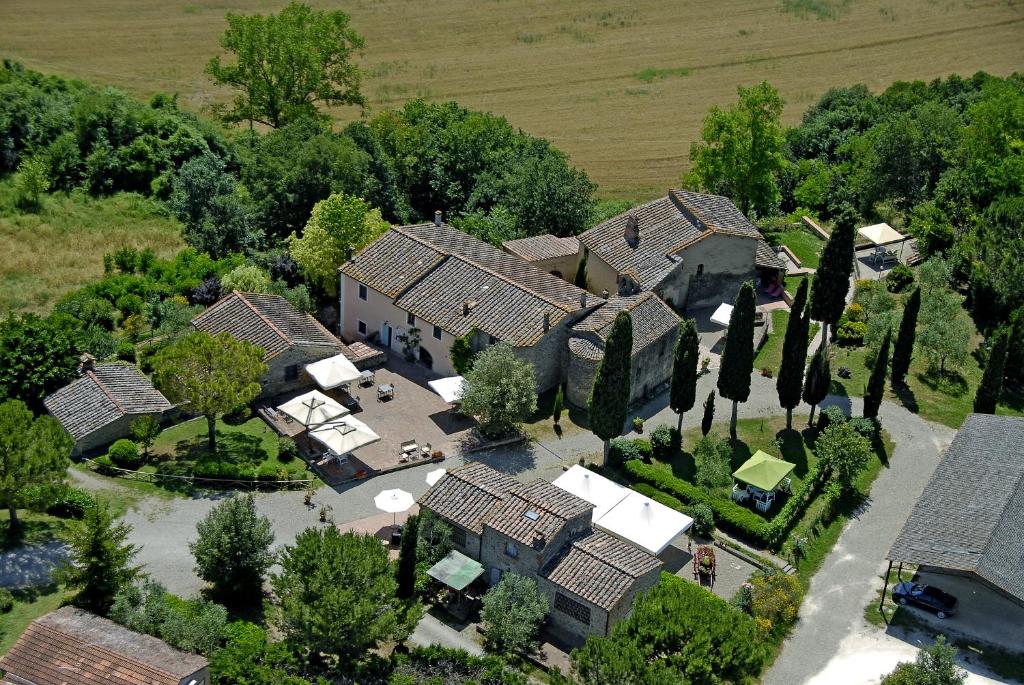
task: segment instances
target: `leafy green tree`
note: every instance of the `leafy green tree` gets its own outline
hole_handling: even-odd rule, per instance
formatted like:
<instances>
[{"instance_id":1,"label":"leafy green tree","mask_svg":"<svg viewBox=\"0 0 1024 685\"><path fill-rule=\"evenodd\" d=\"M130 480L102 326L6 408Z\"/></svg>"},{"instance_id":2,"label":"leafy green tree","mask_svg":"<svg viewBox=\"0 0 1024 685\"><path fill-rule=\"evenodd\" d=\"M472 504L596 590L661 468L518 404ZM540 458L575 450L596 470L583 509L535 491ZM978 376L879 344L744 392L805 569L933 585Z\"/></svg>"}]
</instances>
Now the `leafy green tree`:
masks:
<instances>
[{"instance_id":1,"label":"leafy green tree","mask_svg":"<svg viewBox=\"0 0 1024 685\"><path fill-rule=\"evenodd\" d=\"M500 204L508 210L519 227L534 227L530 231L541 230L561 236L574 236L586 229L596 186L583 170L570 166L565 154L545 142L531 144L529 153L521 156L518 163L512 166L503 184L503 199Z\"/></svg>"},{"instance_id":2,"label":"leafy green tree","mask_svg":"<svg viewBox=\"0 0 1024 685\"><path fill-rule=\"evenodd\" d=\"M475 354L472 348L472 343L478 333L478 329L474 326L465 334L458 337L453 340L449 355L454 369L457 374L465 376L469 372L472 367Z\"/></svg>"},{"instance_id":3,"label":"leafy green tree","mask_svg":"<svg viewBox=\"0 0 1024 685\"><path fill-rule=\"evenodd\" d=\"M241 408L256 398L261 390L259 380L267 371L267 366L263 361L264 350L247 341L239 341L226 332L212 336L204 332L194 332L160 351L154 360L154 375L158 385L173 401L188 401L191 410L204 416L208 426L208 448L211 453L216 452L216 421L219 416Z\"/></svg>"},{"instance_id":4,"label":"leafy green tree","mask_svg":"<svg viewBox=\"0 0 1024 685\"><path fill-rule=\"evenodd\" d=\"M780 405L786 409L787 429L792 429L792 410L800 404L807 355L810 320L810 313L807 305L808 295L808 279L802 279L794 299L783 344L782 359L776 384Z\"/></svg>"},{"instance_id":5,"label":"leafy green tree","mask_svg":"<svg viewBox=\"0 0 1024 685\"><path fill-rule=\"evenodd\" d=\"M609 638L590 636L582 647L576 649L571 652L571 668L574 682L584 685L674 685L680 682L678 675L661 662L649 663L644 650L633 641Z\"/></svg>"},{"instance_id":6,"label":"leafy green tree","mask_svg":"<svg viewBox=\"0 0 1024 685\"><path fill-rule=\"evenodd\" d=\"M537 633L550 605L532 577L506 572L497 583L483 597L481 614L485 627L488 643L497 651L507 654L524 654L534 650Z\"/></svg>"},{"instance_id":7,"label":"leafy green tree","mask_svg":"<svg viewBox=\"0 0 1024 685\"><path fill-rule=\"evenodd\" d=\"M633 343L632 332L632 321L628 312L622 311L617 314L605 343L604 355L598 366L588 406L591 429L595 435L604 441L603 463L607 463L610 440L620 435L627 417L628 405L631 392L631 356Z\"/></svg>"},{"instance_id":8,"label":"leafy green tree","mask_svg":"<svg viewBox=\"0 0 1024 685\"><path fill-rule=\"evenodd\" d=\"M74 600L74 604L105 617L119 591L131 584L140 574L140 568L132 564L140 548L127 542L132 529L125 523L115 523L106 504L99 501L88 508L82 521L73 525L67 534L66 540L69 550L69 558L56 572L55 577L70 588L78 590Z\"/></svg>"},{"instance_id":9,"label":"leafy green tree","mask_svg":"<svg viewBox=\"0 0 1024 685\"><path fill-rule=\"evenodd\" d=\"M573 280L573 284L577 287L586 290L587 288L587 266L588 256L585 251L580 261Z\"/></svg>"},{"instance_id":10,"label":"leafy green tree","mask_svg":"<svg viewBox=\"0 0 1024 685\"><path fill-rule=\"evenodd\" d=\"M61 483L65 475L74 441L55 418L47 416L35 418L24 402L17 400L7 400L0 404L0 496L9 513L9 527L12 532L17 530L19 523L17 512L20 497L28 486L47 486Z\"/></svg>"},{"instance_id":11,"label":"leafy green tree","mask_svg":"<svg viewBox=\"0 0 1024 685\"><path fill-rule=\"evenodd\" d=\"M275 16L227 14L228 27L220 39L221 48L235 57L235 63L225 64L218 55L207 64L206 71L216 83L238 90L230 109L221 110L222 119L230 123L246 121L277 127L297 118L318 115L317 105L366 105L360 90L361 73L353 58L364 46L364 39L349 26L349 17L344 11L316 11L303 3L292 2Z\"/></svg>"},{"instance_id":12,"label":"leafy green tree","mask_svg":"<svg viewBox=\"0 0 1024 685\"><path fill-rule=\"evenodd\" d=\"M289 249L292 257L306 277L329 294L336 294L338 281L337 268L347 257L349 250L358 250L370 243L387 230L389 226L382 218L380 212L358 197L342 194L334 194L315 205L301 237L293 233L288 239Z\"/></svg>"},{"instance_id":13,"label":"leafy green tree","mask_svg":"<svg viewBox=\"0 0 1024 685\"><path fill-rule=\"evenodd\" d=\"M831 385L830 360L824 344L821 344L815 352L808 367L803 392L803 399L811 408L808 425L813 425L815 409L827 396Z\"/></svg>"},{"instance_id":14,"label":"leafy green tree","mask_svg":"<svg viewBox=\"0 0 1024 685\"><path fill-rule=\"evenodd\" d=\"M274 537L270 519L258 513L253 494L236 495L215 506L197 525L197 539L188 545L196 563L195 570L198 577L210 583L216 596L235 601L244 600L261 594L265 574L275 560L271 547Z\"/></svg>"},{"instance_id":15,"label":"leafy green tree","mask_svg":"<svg viewBox=\"0 0 1024 685\"><path fill-rule=\"evenodd\" d=\"M270 274L262 268L253 264L245 264L237 267L225 274L221 279L222 288L227 291L236 291L251 293L271 293L271 281Z\"/></svg>"},{"instance_id":16,"label":"leafy green tree","mask_svg":"<svg viewBox=\"0 0 1024 685\"><path fill-rule=\"evenodd\" d=\"M42 319L34 314L16 315L12 313L0 321L0 399L20 399L37 411L42 411L42 399L68 382L73 378L79 361L80 343L66 315L55 315Z\"/></svg>"},{"instance_id":17,"label":"leafy green tree","mask_svg":"<svg viewBox=\"0 0 1024 685\"><path fill-rule=\"evenodd\" d=\"M825 324L829 329L833 329L840 318L846 305L846 298L850 285L849 280L854 268L854 214L848 207L836 220L834 228L822 252L811 292L811 317ZM830 331L826 330L822 336L823 345L827 345Z\"/></svg>"},{"instance_id":18,"label":"leafy green tree","mask_svg":"<svg viewBox=\"0 0 1024 685\"><path fill-rule=\"evenodd\" d=\"M721 358L721 365L717 385L718 391L721 396L732 401L732 412L730 424L730 434L735 440L736 434L736 426L739 402L745 402L749 396L754 358L754 323L756 304L756 298L752 284L746 281L740 289L734 302L734 306L726 336L725 344Z\"/></svg>"},{"instance_id":19,"label":"leafy green tree","mask_svg":"<svg viewBox=\"0 0 1024 685\"><path fill-rule=\"evenodd\" d=\"M415 596L417 575L417 544L419 536L419 518L417 514L408 517L403 526L400 551L396 575L397 581L397 596L402 599L408 599Z\"/></svg>"},{"instance_id":20,"label":"leafy green tree","mask_svg":"<svg viewBox=\"0 0 1024 685\"><path fill-rule=\"evenodd\" d=\"M931 370L944 374L948 366L957 368L967 359L970 340L974 332L973 326L962 306L962 297L948 288L934 288L922 297L921 311L919 317L920 329L917 335L917 344L925 353L928 358Z\"/></svg>"},{"instance_id":21,"label":"leafy green tree","mask_svg":"<svg viewBox=\"0 0 1024 685\"><path fill-rule=\"evenodd\" d=\"M779 205L780 193L777 178L784 164L782 153L784 138L780 119L784 103L777 90L765 81L751 88L738 87L739 101L726 111L713 106L704 121L701 142L692 144L690 155L693 168L687 179L688 184L731 197L745 214L755 214L762 217L771 215Z\"/></svg>"},{"instance_id":22,"label":"leafy green tree","mask_svg":"<svg viewBox=\"0 0 1024 685\"><path fill-rule=\"evenodd\" d=\"M554 399L552 412L553 422L556 426L559 425L560 418L563 410L564 402L564 396L562 386L559 385Z\"/></svg>"},{"instance_id":23,"label":"leafy green tree","mask_svg":"<svg viewBox=\"0 0 1024 685\"><path fill-rule=\"evenodd\" d=\"M704 435L693 448L693 456L695 467L695 482L710 491L730 484L732 470L730 465L731 451L729 444L714 435Z\"/></svg>"},{"instance_id":24,"label":"leafy green tree","mask_svg":"<svg viewBox=\"0 0 1024 685\"><path fill-rule=\"evenodd\" d=\"M35 210L41 206L42 197L49 189L51 184L48 175L48 165L45 160L39 157L32 157L23 160L19 165L14 180L14 187L18 206L27 210Z\"/></svg>"},{"instance_id":25,"label":"leafy green tree","mask_svg":"<svg viewBox=\"0 0 1024 685\"><path fill-rule=\"evenodd\" d=\"M980 229L978 234L980 253L993 288L1004 310L1008 311L1024 302L1024 262L1021 258L1020 246L1024 243L1024 197L1018 196L999 197L987 208L983 220L979 222ZM1024 174L1024 164L1020 171Z\"/></svg>"},{"instance_id":26,"label":"leafy green tree","mask_svg":"<svg viewBox=\"0 0 1024 685\"><path fill-rule=\"evenodd\" d=\"M693 408L695 403L696 387L698 376L699 342L694 319L687 319L679 326L679 332L674 351L669 403L670 408L678 414L677 431L681 432L682 427L683 413Z\"/></svg>"},{"instance_id":27,"label":"leafy green tree","mask_svg":"<svg viewBox=\"0 0 1024 685\"><path fill-rule=\"evenodd\" d=\"M309 685L309 680L297 674L302 670L291 646L285 642L272 642L266 629L256 624L244 621L234 621L225 627L225 644L210 655L210 673L217 685Z\"/></svg>"},{"instance_id":28,"label":"leafy green tree","mask_svg":"<svg viewBox=\"0 0 1024 685\"><path fill-rule=\"evenodd\" d=\"M703 405L704 412L702 418L701 428L703 436L707 436L712 426L715 412L715 391L711 391L708 396Z\"/></svg>"},{"instance_id":29,"label":"leafy green tree","mask_svg":"<svg viewBox=\"0 0 1024 685\"><path fill-rule=\"evenodd\" d=\"M493 436L502 435L514 429L533 414L537 407L536 381L532 364L516 357L512 347L506 343L498 343L482 351L477 355L472 368L465 377L464 391L461 400L461 411L476 418L483 433Z\"/></svg>"},{"instance_id":30,"label":"leafy green tree","mask_svg":"<svg viewBox=\"0 0 1024 685\"><path fill-rule=\"evenodd\" d=\"M843 492L852 492L855 487L856 478L867 466L871 457L870 445L867 439L858 433L849 422L831 422L815 440L814 449L820 465L830 476L832 481L838 484Z\"/></svg>"},{"instance_id":31,"label":"leafy green tree","mask_svg":"<svg viewBox=\"0 0 1024 685\"><path fill-rule=\"evenodd\" d=\"M979 387L976 392L973 409L975 413L994 414L1002 388L1009 343L1009 330L1001 329L994 335L989 355Z\"/></svg>"},{"instance_id":32,"label":"leafy green tree","mask_svg":"<svg viewBox=\"0 0 1024 685\"><path fill-rule=\"evenodd\" d=\"M136 443L143 448L143 455L144 459L148 459L149 455L149 450L162 431L160 424L154 416L146 414L139 417L133 420L130 425L130 431Z\"/></svg>"},{"instance_id":33,"label":"leafy green tree","mask_svg":"<svg viewBox=\"0 0 1024 685\"><path fill-rule=\"evenodd\" d=\"M881 347L876 357L872 371L868 381L864 397L863 412L865 418L877 418L879 409L884 396L886 375L889 363L890 335L887 331Z\"/></svg>"},{"instance_id":34,"label":"leafy green tree","mask_svg":"<svg viewBox=\"0 0 1024 685\"><path fill-rule=\"evenodd\" d=\"M911 364L916 336L917 321L921 303L921 289L919 285L912 292L905 304L893 352L891 381L895 385L903 385Z\"/></svg>"},{"instance_id":35,"label":"leafy green tree","mask_svg":"<svg viewBox=\"0 0 1024 685\"><path fill-rule=\"evenodd\" d=\"M923 648L918 652L914 662L900 662L894 671L883 678L880 685L964 685L967 681L967 673L956 664L956 648L947 642L945 636L940 635L932 645Z\"/></svg>"},{"instance_id":36,"label":"leafy green tree","mask_svg":"<svg viewBox=\"0 0 1024 685\"><path fill-rule=\"evenodd\" d=\"M280 558L281 571L270 578L280 611L280 627L287 639L308 652L313 660L320 654L337 656L346 661L357 658L381 642L404 639L410 630L406 607L396 596L397 584L387 552L374 536L339 532L335 526L322 529L309 528L298 535L294 545L285 545Z\"/></svg>"},{"instance_id":37,"label":"leafy green tree","mask_svg":"<svg viewBox=\"0 0 1024 685\"><path fill-rule=\"evenodd\" d=\"M1024 305L1016 310L1011 317L1009 328L1007 357L1005 366L1006 376L1005 380L1019 385L1024 384Z\"/></svg>"},{"instance_id":38,"label":"leafy green tree","mask_svg":"<svg viewBox=\"0 0 1024 685\"><path fill-rule=\"evenodd\" d=\"M155 581L147 579L143 582L126 585L118 592L110 609L110 619L136 632L152 635L179 649L209 655L219 648L225 638L227 625L227 611L223 606L203 599L184 600L168 593L164 587Z\"/></svg>"}]
</instances>

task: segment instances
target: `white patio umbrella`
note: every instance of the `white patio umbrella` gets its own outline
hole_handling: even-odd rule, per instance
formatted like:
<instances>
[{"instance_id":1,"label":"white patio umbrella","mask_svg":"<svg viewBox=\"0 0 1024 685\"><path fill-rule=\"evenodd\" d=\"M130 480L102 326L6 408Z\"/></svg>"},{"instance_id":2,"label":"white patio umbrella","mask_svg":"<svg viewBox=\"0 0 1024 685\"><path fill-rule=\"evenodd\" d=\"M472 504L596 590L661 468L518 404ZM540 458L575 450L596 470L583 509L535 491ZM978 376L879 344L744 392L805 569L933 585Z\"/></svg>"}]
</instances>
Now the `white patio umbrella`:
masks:
<instances>
[{"instance_id":1,"label":"white patio umbrella","mask_svg":"<svg viewBox=\"0 0 1024 685\"><path fill-rule=\"evenodd\" d=\"M395 525L397 518L397 513L406 511L413 506L415 502L413 497L410 493L400 489L383 490L374 498L375 506L379 509L389 513L393 513L393 525Z\"/></svg>"},{"instance_id":2,"label":"white patio umbrella","mask_svg":"<svg viewBox=\"0 0 1024 685\"><path fill-rule=\"evenodd\" d=\"M722 303L711 316L711 321L722 326L728 327L730 323L733 310L733 306L725 303Z\"/></svg>"},{"instance_id":3,"label":"white patio umbrella","mask_svg":"<svg viewBox=\"0 0 1024 685\"><path fill-rule=\"evenodd\" d=\"M293 398L276 409L307 427L319 425L349 413L349 410L331 398L316 390L313 390Z\"/></svg>"},{"instance_id":4,"label":"white patio umbrella","mask_svg":"<svg viewBox=\"0 0 1024 685\"><path fill-rule=\"evenodd\" d=\"M322 389L332 389L360 378L360 372L342 353L304 366L306 370Z\"/></svg>"},{"instance_id":5,"label":"white patio umbrella","mask_svg":"<svg viewBox=\"0 0 1024 685\"><path fill-rule=\"evenodd\" d=\"M461 400L465 382L464 376L454 376L433 380L428 382L428 386L436 393L447 403L452 404Z\"/></svg>"},{"instance_id":6,"label":"white patio umbrella","mask_svg":"<svg viewBox=\"0 0 1024 685\"><path fill-rule=\"evenodd\" d=\"M309 436L322 444L337 455L343 455L351 452L358 448L380 440L380 436L371 430L366 424L351 416L344 416L314 427L309 430Z\"/></svg>"},{"instance_id":7,"label":"white patio umbrella","mask_svg":"<svg viewBox=\"0 0 1024 685\"><path fill-rule=\"evenodd\" d=\"M430 471L426 476L426 483L431 486L435 484L440 480L443 475L447 473L446 469L441 468Z\"/></svg>"}]
</instances>

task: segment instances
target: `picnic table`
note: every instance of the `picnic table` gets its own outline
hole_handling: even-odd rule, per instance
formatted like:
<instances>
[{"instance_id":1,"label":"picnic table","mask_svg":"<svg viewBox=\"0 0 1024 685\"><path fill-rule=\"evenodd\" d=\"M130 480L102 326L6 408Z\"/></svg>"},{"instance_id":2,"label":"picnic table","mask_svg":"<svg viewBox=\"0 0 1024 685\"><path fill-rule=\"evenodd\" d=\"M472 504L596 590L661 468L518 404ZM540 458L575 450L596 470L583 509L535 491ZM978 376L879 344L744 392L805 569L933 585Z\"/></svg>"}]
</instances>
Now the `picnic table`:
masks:
<instances>
[{"instance_id":1,"label":"picnic table","mask_svg":"<svg viewBox=\"0 0 1024 685\"><path fill-rule=\"evenodd\" d=\"M377 391L377 400L389 399L393 399L394 395L394 385L389 383L378 386Z\"/></svg>"},{"instance_id":2,"label":"picnic table","mask_svg":"<svg viewBox=\"0 0 1024 685\"><path fill-rule=\"evenodd\" d=\"M363 370L360 375L359 383L364 386L371 385L375 382L375 372L371 370Z\"/></svg>"}]
</instances>

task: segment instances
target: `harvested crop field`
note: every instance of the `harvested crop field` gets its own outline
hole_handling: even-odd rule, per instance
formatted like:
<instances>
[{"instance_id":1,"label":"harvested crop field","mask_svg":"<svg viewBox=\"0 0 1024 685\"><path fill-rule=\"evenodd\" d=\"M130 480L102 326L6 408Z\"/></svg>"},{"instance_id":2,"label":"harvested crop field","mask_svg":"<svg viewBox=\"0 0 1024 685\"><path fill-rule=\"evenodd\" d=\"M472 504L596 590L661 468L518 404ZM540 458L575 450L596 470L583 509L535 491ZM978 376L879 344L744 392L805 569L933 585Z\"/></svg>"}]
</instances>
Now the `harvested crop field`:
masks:
<instances>
[{"instance_id":1,"label":"harvested crop field","mask_svg":"<svg viewBox=\"0 0 1024 685\"><path fill-rule=\"evenodd\" d=\"M862 82L879 91L894 80L930 79L954 72L968 75L982 69L1002 76L1024 66L1024 3L1012 0L957 2L942 0L735 0L666 2L662 0L366 0L317 2L312 5L344 7L368 42L362 61L367 73L365 88L374 109L398 105L410 98L454 99L469 107L495 111L530 133L550 138L600 183L602 196L646 197L656 195L678 179L708 107L732 102L737 86L767 79L780 89L787 103L785 118L791 123L830 86ZM205 62L216 53L225 12L272 12L283 6L285 0L221 0L213 4L194 0L6 0L0 4L0 53L41 70L119 86L143 97L158 91L179 92L183 105L196 109L222 98L202 73ZM356 111L338 112L339 119L358 117Z\"/></svg>"}]
</instances>

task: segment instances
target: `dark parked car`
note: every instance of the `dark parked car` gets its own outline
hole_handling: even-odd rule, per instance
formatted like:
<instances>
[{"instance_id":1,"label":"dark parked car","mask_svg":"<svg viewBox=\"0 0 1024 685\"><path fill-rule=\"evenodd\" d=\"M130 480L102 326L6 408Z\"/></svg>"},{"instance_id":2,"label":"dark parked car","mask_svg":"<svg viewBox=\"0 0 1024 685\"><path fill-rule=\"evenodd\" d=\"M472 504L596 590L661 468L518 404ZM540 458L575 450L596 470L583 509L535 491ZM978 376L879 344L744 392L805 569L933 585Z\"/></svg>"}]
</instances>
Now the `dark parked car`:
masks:
<instances>
[{"instance_id":1,"label":"dark parked car","mask_svg":"<svg viewBox=\"0 0 1024 685\"><path fill-rule=\"evenodd\" d=\"M955 597L937 588L908 581L898 583L892 589L892 599L900 605L915 605L933 612L941 619L956 613L958 601Z\"/></svg>"}]
</instances>

